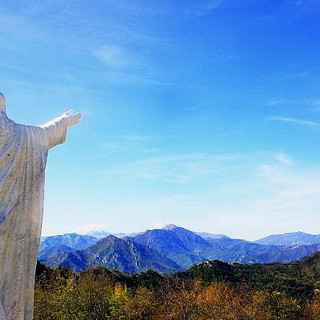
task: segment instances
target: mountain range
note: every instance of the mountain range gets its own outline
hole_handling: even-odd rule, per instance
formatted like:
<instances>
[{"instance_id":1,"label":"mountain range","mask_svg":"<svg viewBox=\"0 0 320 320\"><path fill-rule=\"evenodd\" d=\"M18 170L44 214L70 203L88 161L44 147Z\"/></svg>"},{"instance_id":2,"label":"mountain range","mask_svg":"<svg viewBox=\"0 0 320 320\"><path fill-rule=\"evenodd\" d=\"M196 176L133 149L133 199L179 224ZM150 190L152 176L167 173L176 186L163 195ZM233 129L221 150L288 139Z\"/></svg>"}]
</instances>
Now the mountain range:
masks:
<instances>
[{"instance_id":1,"label":"mountain range","mask_svg":"<svg viewBox=\"0 0 320 320\"><path fill-rule=\"evenodd\" d=\"M93 231L89 231L86 235L94 237L98 239L104 238L110 235L113 235L119 238L120 238L126 235L123 233L112 233L102 230L97 230Z\"/></svg>"},{"instance_id":2,"label":"mountain range","mask_svg":"<svg viewBox=\"0 0 320 320\"><path fill-rule=\"evenodd\" d=\"M320 235L314 235L302 232L296 232L292 233L287 233L275 235L271 235L261 239L254 242L256 243L266 245L290 246L297 245L306 245L319 244L320 242Z\"/></svg>"},{"instance_id":3,"label":"mountain range","mask_svg":"<svg viewBox=\"0 0 320 320\"><path fill-rule=\"evenodd\" d=\"M169 225L161 229L154 229L120 238L110 234L106 237L100 239L87 235L69 234L46 237L42 239L39 251L39 261L51 267L64 267L79 272L92 267L101 266L118 270L127 273L135 273L152 269L164 274L168 274L178 271L188 269L191 265L210 260L219 260L230 263L243 263L247 264L281 262L292 262L306 257L320 250L320 235L311 235L306 233L298 232L274 235L252 242L240 239L234 239L220 234L198 233L173 225Z\"/></svg>"},{"instance_id":4,"label":"mountain range","mask_svg":"<svg viewBox=\"0 0 320 320\"><path fill-rule=\"evenodd\" d=\"M95 244L83 250L77 250L70 252L66 252L47 260L46 264L50 267L58 267L62 266L77 272L86 270L91 267L100 266L110 269L114 269L126 273L137 273L145 270L154 269L164 274L168 274L183 269L174 262L154 249L139 244L132 241L126 241L118 238L110 234L109 236L100 240Z\"/></svg>"},{"instance_id":5,"label":"mountain range","mask_svg":"<svg viewBox=\"0 0 320 320\"><path fill-rule=\"evenodd\" d=\"M45 237L41 239L40 247L38 256L39 260L45 260L59 254L72 251L76 249L81 250L85 249L89 247L97 242L97 238L87 235L81 235L74 233L52 236Z\"/></svg>"}]
</instances>

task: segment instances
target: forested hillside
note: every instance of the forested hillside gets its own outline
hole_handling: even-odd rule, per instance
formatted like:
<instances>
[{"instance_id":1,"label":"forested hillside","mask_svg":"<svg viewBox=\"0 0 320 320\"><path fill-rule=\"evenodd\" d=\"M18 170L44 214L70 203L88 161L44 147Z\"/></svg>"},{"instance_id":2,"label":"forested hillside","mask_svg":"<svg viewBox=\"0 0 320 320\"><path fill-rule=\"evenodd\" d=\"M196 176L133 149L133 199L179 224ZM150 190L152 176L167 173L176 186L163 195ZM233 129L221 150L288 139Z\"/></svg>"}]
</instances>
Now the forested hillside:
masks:
<instances>
[{"instance_id":1,"label":"forested hillside","mask_svg":"<svg viewBox=\"0 0 320 320\"><path fill-rule=\"evenodd\" d=\"M137 274L128 275L118 271L101 268L93 268L78 274L63 268L51 269L39 264L37 270L34 320L67 320L71 319L84 320L98 319L115 320L121 319L132 320L177 320L181 319L200 320L220 319L259 320L287 319L292 320L307 320L320 319L320 253L317 253L300 262L289 264L256 264L252 265L230 264L218 261L207 261L194 265L188 270L169 276L163 276L154 271L149 271Z\"/></svg>"}]
</instances>

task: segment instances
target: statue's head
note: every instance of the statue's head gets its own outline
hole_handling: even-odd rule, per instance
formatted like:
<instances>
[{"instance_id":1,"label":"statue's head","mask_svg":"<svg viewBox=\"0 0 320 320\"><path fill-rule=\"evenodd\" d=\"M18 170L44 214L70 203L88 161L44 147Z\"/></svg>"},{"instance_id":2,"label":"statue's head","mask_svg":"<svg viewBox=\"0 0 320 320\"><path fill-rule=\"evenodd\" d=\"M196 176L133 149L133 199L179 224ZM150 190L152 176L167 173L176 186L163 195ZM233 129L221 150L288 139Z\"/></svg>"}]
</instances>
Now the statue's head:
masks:
<instances>
[{"instance_id":1,"label":"statue's head","mask_svg":"<svg viewBox=\"0 0 320 320\"><path fill-rule=\"evenodd\" d=\"M6 112L6 100L4 95L0 92L0 112Z\"/></svg>"}]
</instances>

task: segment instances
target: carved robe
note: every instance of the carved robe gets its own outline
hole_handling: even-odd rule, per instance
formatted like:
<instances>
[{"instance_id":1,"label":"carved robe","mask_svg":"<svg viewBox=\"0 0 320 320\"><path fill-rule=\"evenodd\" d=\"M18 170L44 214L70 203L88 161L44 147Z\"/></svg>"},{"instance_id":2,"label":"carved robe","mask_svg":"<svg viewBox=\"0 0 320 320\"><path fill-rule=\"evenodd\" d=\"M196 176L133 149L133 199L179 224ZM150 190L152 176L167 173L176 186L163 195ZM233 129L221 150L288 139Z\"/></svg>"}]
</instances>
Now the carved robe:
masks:
<instances>
[{"instance_id":1,"label":"carved robe","mask_svg":"<svg viewBox=\"0 0 320 320\"><path fill-rule=\"evenodd\" d=\"M4 112L0 112L0 320L33 320L33 315L35 270L40 239L43 213L43 196L44 190L45 168L49 149L64 142L66 137L66 127L62 119L58 118L42 126L28 126L17 124L8 118Z\"/></svg>"}]
</instances>

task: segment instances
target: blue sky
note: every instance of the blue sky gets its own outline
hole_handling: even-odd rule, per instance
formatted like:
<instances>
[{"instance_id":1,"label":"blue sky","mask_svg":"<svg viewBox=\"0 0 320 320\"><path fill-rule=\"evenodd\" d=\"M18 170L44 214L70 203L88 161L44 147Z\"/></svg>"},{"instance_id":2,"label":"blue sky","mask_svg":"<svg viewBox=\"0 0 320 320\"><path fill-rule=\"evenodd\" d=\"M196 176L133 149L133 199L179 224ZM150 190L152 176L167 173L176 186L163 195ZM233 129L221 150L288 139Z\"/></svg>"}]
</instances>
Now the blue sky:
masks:
<instances>
[{"instance_id":1,"label":"blue sky","mask_svg":"<svg viewBox=\"0 0 320 320\"><path fill-rule=\"evenodd\" d=\"M254 239L273 233L296 231L319 233L320 213L320 2L315 0L221 0L186 1L122 0L76 1L46 0L40 2L14 0L0 3L0 89L7 97L9 116L19 123L41 124L71 108L84 113L81 124L69 130L67 143L51 150L47 168L46 195L43 234L104 229L114 232L134 232L174 223L194 230L226 234L233 237Z\"/></svg>"}]
</instances>

